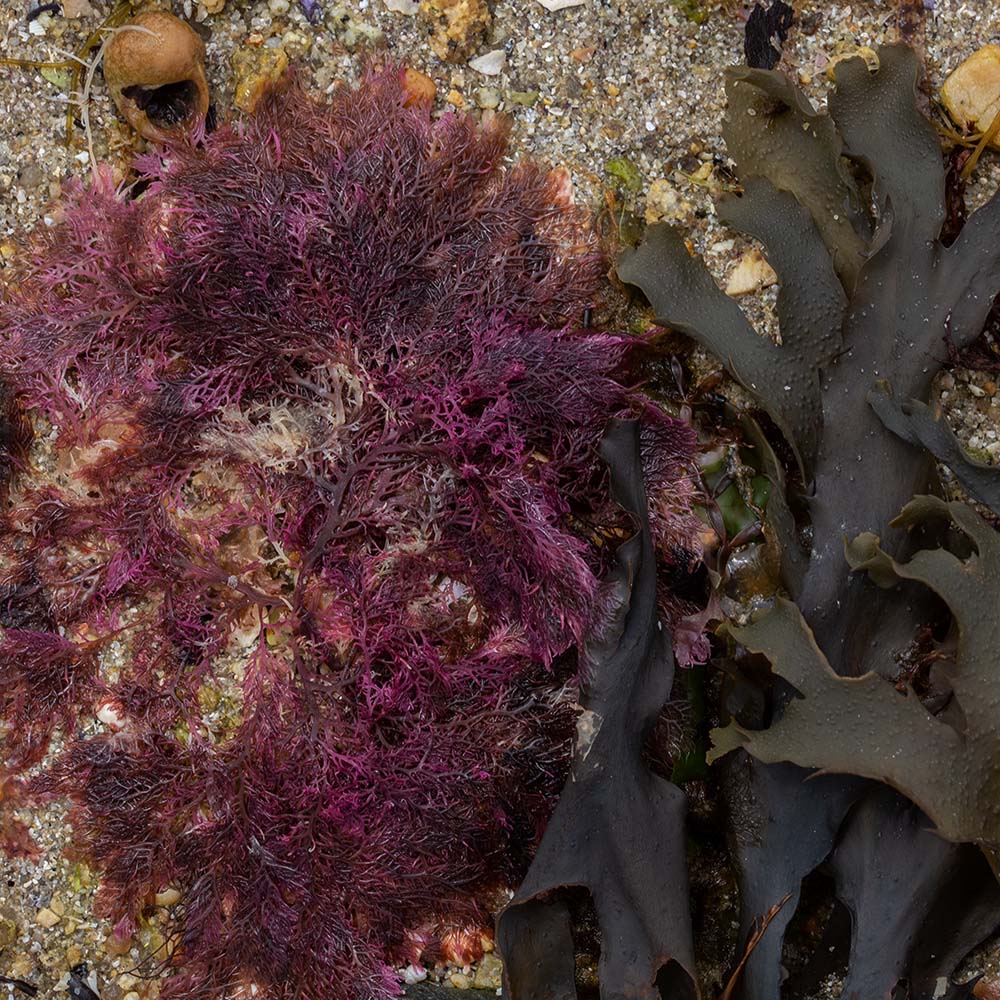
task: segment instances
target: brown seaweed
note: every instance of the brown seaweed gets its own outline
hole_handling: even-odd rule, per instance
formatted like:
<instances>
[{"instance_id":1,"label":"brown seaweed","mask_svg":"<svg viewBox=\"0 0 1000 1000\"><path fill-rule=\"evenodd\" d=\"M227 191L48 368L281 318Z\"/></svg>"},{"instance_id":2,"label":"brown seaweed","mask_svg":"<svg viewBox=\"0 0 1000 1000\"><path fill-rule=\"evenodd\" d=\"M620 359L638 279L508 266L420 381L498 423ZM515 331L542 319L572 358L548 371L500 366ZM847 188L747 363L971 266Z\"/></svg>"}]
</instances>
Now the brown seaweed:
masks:
<instances>
[{"instance_id":1,"label":"brown seaweed","mask_svg":"<svg viewBox=\"0 0 1000 1000\"><path fill-rule=\"evenodd\" d=\"M666 226L650 227L641 246L621 257L618 276L643 290L660 322L686 333L718 356L773 420L795 452L801 470L811 527L809 547L782 559L783 585L791 601L778 601L771 629L788 617L800 631L786 628L782 642L810 635L795 648L823 659L823 683L858 692L874 685L899 698L873 671L891 676L935 606L929 590L901 571L885 589L846 565L842 540L869 531L889 539L890 521L911 497L935 489L934 456L949 465L974 496L989 504L998 494L993 473L972 461L922 403L949 352L966 348L978 337L1000 286L1000 195L970 217L958 235L946 231L945 173L936 133L917 107L918 58L908 47L883 46L876 72L858 58L839 64L828 114L820 114L787 78L777 73L743 68L730 71L725 135L745 192L720 204L720 217L761 242L779 277L780 344L757 335L738 306L722 294L677 232ZM858 839L852 860L877 857L871 828L894 823L889 803L876 797L870 807L881 819L861 824L851 806L870 784L835 774L802 783L808 772L787 764L768 767L739 756L726 769L746 772L741 782L728 782L746 929L755 912L765 912L832 850L837 837ZM742 995L769 1000L777 994L781 936L791 914L780 920L745 968ZM889 959L860 949L855 938L849 983L910 978L906 956ZM813 710L826 714L826 746L852 744L829 702L814 699ZM781 680L776 686L778 732L803 704ZM766 740L768 731L732 730L729 747ZM776 752L767 758L813 766L819 754ZM874 747L866 767L843 768L881 779ZM894 556L901 559L913 551L911 540L896 536ZM761 833L749 847L739 840L741 822ZM884 726L868 715L866 732L877 742ZM930 842L917 838L908 857L914 863ZM788 646L773 648L792 672ZM932 960L928 966L947 976L949 963ZM900 886L886 898L905 907ZM968 949L978 926L954 946ZM916 798L936 822L931 800ZM911 697L910 713L927 712Z\"/></svg>"},{"instance_id":2,"label":"brown seaweed","mask_svg":"<svg viewBox=\"0 0 1000 1000\"><path fill-rule=\"evenodd\" d=\"M1000 885L992 878L983 854L971 845L950 843L935 834L926 816L903 797L883 786L876 786L854 807L830 862L837 897L845 904L852 918L851 959L840 1000L867 1000L900 995L892 992L902 986L904 997L929 1000L938 994L938 979L951 975L969 952L1000 923Z\"/></svg>"},{"instance_id":3,"label":"brown seaweed","mask_svg":"<svg viewBox=\"0 0 1000 1000\"><path fill-rule=\"evenodd\" d=\"M754 920L786 896L790 897L750 955L742 973L739 996L772 1000L780 996L782 977L781 960L784 934L796 911L803 879L821 865L827 857L846 814L865 786L863 780L836 775L821 775L805 781L810 772L786 763L763 767L745 754L733 754L722 762L722 785L727 801L733 833L733 859L740 886L741 940L748 940Z\"/></svg>"},{"instance_id":4,"label":"brown seaweed","mask_svg":"<svg viewBox=\"0 0 1000 1000\"><path fill-rule=\"evenodd\" d=\"M809 564L800 585L790 589L838 673L859 674L910 642L921 613L914 603L876 592L867 582L848 573L841 554L842 537L870 530L883 535L892 517L911 496L926 491L933 478L933 460L924 448L886 431L867 397L886 380L900 399L924 399L946 356L946 337L960 350L977 338L1000 285L1000 197L973 214L955 242L946 248L939 238L945 215L944 169L936 133L915 105L918 59L906 46L885 46L874 74L860 58L840 63L829 116L817 114L786 78L769 71L740 69L731 73L727 139L744 174L745 194L722 203L721 217L762 241L780 280L781 345L756 335L740 309L715 286L701 262L689 255L679 234L668 226L651 226L642 245L621 257L618 276L643 290L661 322L685 332L716 354L773 418L795 449L811 484L809 501L813 538ZM872 218L862 212L862 195L841 162L845 156L872 172Z\"/></svg>"},{"instance_id":5,"label":"brown seaweed","mask_svg":"<svg viewBox=\"0 0 1000 1000\"><path fill-rule=\"evenodd\" d=\"M960 632L955 663L944 673L952 695L949 706L934 716L911 691L901 694L874 671L852 679L838 676L824 656L796 605L780 599L759 621L731 631L743 646L768 657L774 670L794 687L798 695L767 730L749 731L734 724L713 733L713 758L741 746L764 762L791 762L801 766L861 775L892 784L926 812L943 838L977 844L1000 871L1000 734L996 725L1000 712L1000 625L995 612L1000 603L1000 536L967 505L921 496L906 506L895 525L912 528L939 517L952 522L972 542L974 552L965 560L943 548L921 550L905 563L890 558L870 532L860 536L847 549L852 569L865 572L878 586L890 588L902 580L917 581L934 591L948 604Z\"/></svg>"},{"instance_id":6,"label":"brown seaweed","mask_svg":"<svg viewBox=\"0 0 1000 1000\"><path fill-rule=\"evenodd\" d=\"M568 896L573 891L586 890L594 902L602 938L599 974L603 998L695 1000L700 996L694 973L684 838L685 798L679 788L654 774L643 760L642 745L670 692L674 670L670 639L658 622L655 561L640 462L637 423L617 420L610 423L600 451L610 467L613 496L634 517L638 531L617 550L617 569L607 583L609 610L607 624L585 650L585 679L581 693L582 711L571 773L525 881L498 920L498 946L504 959L506 995L514 1000L572 1000L576 995Z\"/></svg>"}]
</instances>

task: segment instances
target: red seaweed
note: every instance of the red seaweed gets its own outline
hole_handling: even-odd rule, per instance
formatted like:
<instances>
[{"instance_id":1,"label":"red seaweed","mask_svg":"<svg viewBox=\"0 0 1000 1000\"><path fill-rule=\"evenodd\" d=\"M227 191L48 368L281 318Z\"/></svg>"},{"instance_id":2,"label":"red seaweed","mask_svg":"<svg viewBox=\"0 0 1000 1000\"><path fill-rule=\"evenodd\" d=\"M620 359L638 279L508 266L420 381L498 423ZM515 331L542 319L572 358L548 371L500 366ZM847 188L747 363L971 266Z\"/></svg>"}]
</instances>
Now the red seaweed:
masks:
<instances>
[{"instance_id":1,"label":"red seaweed","mask_svg":"<svg viewBox=\"0 0 1000 1000\"><path fill-rule=\"evenodd\" d=\"M579 329L604 265L563 175L526 162L506 167L507 128L408 105L401 72L390 68L319 105L286 83L247 122L140 162L149 184L139 198L115 189L107 173L72 194L60 224L31 233L0 289L0 370L21 409L54 433L44 484L15 470L1 543L3 636L0 646L0 779L16 782L61 733L60 751L29 779L25 795L72 799L76 849L102 873L98 907L124 939L141 925L164 886L181 890L167 949L173 970L164 997L379 997L398 989L390 962L414 957L414 942L486 920L490 893L521 878L565 776L574 721L575 647L601 612L599 581L628 522L609 496L598 447L608 416L640 416L653 539L663 565L691 562L698 528L690 513L692 432L628 388L629 338ZM665 620L687 610L663 591Z\"/></svg>"}]
</instances>

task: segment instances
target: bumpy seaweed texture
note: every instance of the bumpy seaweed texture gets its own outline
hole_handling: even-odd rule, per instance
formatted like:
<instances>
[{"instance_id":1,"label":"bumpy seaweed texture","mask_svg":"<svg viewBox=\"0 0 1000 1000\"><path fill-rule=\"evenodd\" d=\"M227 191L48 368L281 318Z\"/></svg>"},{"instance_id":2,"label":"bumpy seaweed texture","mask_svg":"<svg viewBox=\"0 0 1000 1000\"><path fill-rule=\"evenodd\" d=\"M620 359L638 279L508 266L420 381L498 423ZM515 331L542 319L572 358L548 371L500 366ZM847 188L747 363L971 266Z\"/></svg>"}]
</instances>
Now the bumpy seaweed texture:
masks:
<instances>
[{"instance_id":1,"label":"bumpy seaweed texture","mask_svg":"<svg viewBox=\"0 0 1000 1000\"><path fill-rule=\"evenodd\" d=\"M944 711L933 716L912 692L901 694L874 672L857 678L841 678L831 669L794 604L782 600L756 623L732 631L743 646L767 656L776 672L790 682L800 696L790 702L778 721L766 730L748 731L733 725L713 733L716 757L742 745L763 762L789 761L804 766L869 776L897 787L928 814L940 835L955 842L977 843L996 866L1000 855L1000 738L996 723L1000 707L1000 673L997 669L1000 629L995 612L1000 603L1000 536L968 506L922 496L908 505L894 523L910 528L942 516L960 528L974 546L974 553L965 560L942 548L918 551L908 562L898 563L883 551L874 535L866 534L853 541L847 553L853 570L866 572L879 586L890 587L900 580L915 580L934 590L949 606L960 633L954 665L944 672L952 697Z\"/></svg>"},{"instance_id":2,"label":"bumpy seaweed texture","mask_svg":"<svg viewBox=\"0 0 1000 1000\"><path fill-rule=\"evenodd\" d=\"M860 58L840 63L829 116L817 115L789 81L772 72L743 69L731 75L726 137L744 174L745 193L720 204L720 217L762 242L779 276L780 345L756 335L738 307L718 289L672 227L652 226L640 248L623 256L617 273L643 290L661 321L688 333L718 356L775 420L796 450L809 484L813 540L802 582L789 588L838 673L861 673L910 642L919 611L846 572L841 539L867 531L884 534L892 517L914 495L925 491L932 475L932 456L910 441L886 432L868 396L887 382L898 400L924 399L945 356L948 339L959 349L977 338L1000 286L1000 198L995 197L972 217L949 248L938 240L944 218L944 169L935 131L915 106L918 59L906 46L880 49L880 69L872 74ZM869 168L873 176L871 220L863 211L864 197L841 164L841 153Z\"/></svg>"},{"instance_id":3,"label":"bumpy seaweed texture","mask_svg":"<svg viewBox=\"0 0 1000 1000\"><path fill-rule=\"evenodd\" d=\"M924 812L885 786L874 786L856 806L829 862L837 896L851 915L851 960L841 994L842 1000L867 1000L901 993L917 1000L928 1000L940 994L941 978L952 975L969 952L993 932L1000 920L1000 888L981 852L970 844L956 845L943 840L934 831Z\"/></svg>"},{"instance_id":4,"label":"bumpy seaweed texture","mask_svg":"<svg viewBox=\"0 0 1000 1000\"><path fill-rule=\"evenodd\" d=\"M652 773L643 760L643 745L671 689L674 665L670 642L658 619L656 562L643 483L637 424L618 420L610 426L601 449L610 466L614 497L634 519L639 530L618 549L616 571L607 579L608 617L586 647L576 747L570 775L526 879L498 921L498 943L504 958L507 991L512 1000L573 1000L576 996L573 943L566 892L581 889L591 894L601 931L600 979L602 996L694 1000L699 994L694 973L684 840L685 796L676 786Z\"/></svg>"},{"instance_id":5,"label":"bumpy seaweed texture","mask_svg":"<svg viewBox=\"0 0 1000 1000\"><path fill-rule=\"evenodd\" d=\"M1000 468L980 462L967 453L944 419L940 410L915 399L898 402L893 399L886 386L878 386L869 395L869 402L887 428L905 441L924 448L952 471L965 492L1000 515Z\"/></svg>"},{"instance_id":6,"label":"bumpy seaweed texture","mask_svg":"<svg viewBox=\"0 0 1000 1000\"><path fill-rule=\"evenodd\" d=\"M982 500L995 497L994 474L974 465L922 404L950 346L961 349L977 338L1000 287L1000 197L996 196L969 219L955 240L944 245L945 175L938 139L916 106L917 57L904 45L881 48L876 73L858 58L839 64L827 114L819 114L784 75L742 68L730 72L725 137L743 180L744 194L721 202L720 217L761 242L779 277L780 343L758 336L739 308L714 285L702 263L689 254L679 234L667 226L651 227L639 248L623 255L617 273L647 295L659 321L686 332L716 354L773 419L794 449L801 471L812 530L804 550L786 524L775 529L794 550L782 559L783 583L835 675L855 677L879 670L891 675L929 617L929 591L907 579L881 590L863 574L850 574L842 539L870 531L890 539L890 521L913 496L934 489L936 455ZM789 892L793 899L768 928L772 941L753 953L744 971L743 996L769 1000L780 991L779 944L803 879L855 822L851 807L866 784L834 775L802 785L809 772L786 763L764 775L755 761L743 760L751 780L734 783L733 794L761 836L753 846L736 850L745 907L743 927ZM856 981L874 982L851 962ZM878 956L855 954L857 962L876 962ZM781 846L790 836L795 849L784 853ZM895 555L908 553L904 539Z\"/></svg>"},{"instance_id":7,"label":"bumpy seaweed texture","mask_svg":"<svg viewBox=\"0 0 1000 1000\"><path fill-rule=\"evenodd\" d=\"M663 559L688 558L697 527L688 514L690 430L647 405L621 381L628 340L576 328L602 267L582 217L569 203L565 177L526 162L505 169L506 129L450 114L434 122L391 69L319 106L291 87L270 96L247 123L144 163L150 186L137 201L101 182L76 192L60 224L34 232L2 278L0 364L16 398L45 436L24 475L15 474L1 540L0 767L5 825L17 803L48 795L72 799L76 849L102 874L97 906L124 939L140 926L164 886L181 890L170 928L166 997L376 997L398 989L390 961L417 961L428 942L467 923L482 926L497 884L516 884L563 780L573 723L574 645L602 610L599 583L624 518L608 496L597 445L609 414L640 415L652 530ZM63 749L25 788L16 777L41 762L56 731ZM20 826L5 838L15 850L31 850Z\"/></svg>"},{"instance_id":8,"label":"bumpy seaweed texture","mask_svg":"<svg viewBox=\"0 0 1000 1000\"><path fill-rule=\"evenodd\" d=\"M896 522L912 528L929 519L953 520L973 542L973 553L964 560L943 549L923 550L902 566L886 555L873 535L860 536L849 549L850 564L886 587L902 578L919 581L934 589L952 609L960 632L955 663L940 671L949 696L945 708L934 716L909 689L903 695L875 673L848 679L835 674L816 645L797 607L784 600L755 623L732 631L745 647L768 656L776 670L798 693L768 730L748 730L733 723L712 733L715 758L741 746L763 762L782 762L867 776L897 787L925 811L885 789L868 793L850 815L830 862L838 895L852 915L851 962L842 995L853 1000L889 995L899 982L908 982L911 997L936 997L939 977L951 975L967 953L1000 925L1000 885L990 876L986 858L997 869L997 738L995 721L1000 695L996 667L995 609L999 599L1000 537L967 506L923 496L910 504ZM825 839L836 831L843 806L855 800L861 785L827 773L797 784L799 796L827 806L802 810L814 820L803 836L788 824L755 837L752 825L745 835L751 850L805 869L823 859ZM792 782L783 781L788 763L746 768L752 781L786 798ZM747 869L764 884L749 883L752 902L768 899L774 880L760 858ZM780 958L780 943L771 942L772 959ZM741 758L733 758L726 771L739 767ZM757 966L754 978L766 977L765 968ZM748 809L751 824L758 810Z\"/></svg>"}]
</instances>

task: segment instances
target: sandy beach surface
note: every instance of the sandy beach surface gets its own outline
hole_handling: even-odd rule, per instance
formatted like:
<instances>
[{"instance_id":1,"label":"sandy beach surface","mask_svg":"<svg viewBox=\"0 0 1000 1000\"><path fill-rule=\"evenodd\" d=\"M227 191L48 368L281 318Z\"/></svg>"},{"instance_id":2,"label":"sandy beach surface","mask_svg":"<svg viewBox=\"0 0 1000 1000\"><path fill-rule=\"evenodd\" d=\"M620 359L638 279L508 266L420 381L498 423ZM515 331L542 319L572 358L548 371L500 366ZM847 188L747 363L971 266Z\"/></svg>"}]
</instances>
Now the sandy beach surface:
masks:
<instances>
[{"instance_id":1,"label":"sandy beach surface","mask_svg":"<svg viewBox=\"0 0 1000 1000\"><path fill-rule=\"evenodd\" d=\"M313 23L294 0L209 0L209 6L188 0L165 8L188 20L205 41L214 114L222 122L240 114L233 102L265 65L290 63L308 91L327 94L340 80L355 80L367 59L399 61L425 73L436 84L436 113L455 107L480 115L507 114L513 121L512 154L536 156L570 171L578 200L599 213L612 188L638 218L672 218L685 228L719 280L725 282L750 245L718 224L711 199L727 184L720 124L724 104L723 69L742 60L746 9L727 0L591 0L550 12L539 0L495 0L472 45L455 63L442 60L427 31L432 20L409 0L323 0ZM149 926L124 956L105 950L110 926L92 913L93 875L61 853L71 840L63 808L54 806L31 815L31 829L46 852L38 864L0 860L0 974L26 979L45 990L64 984L67 969L85 960L97 974L101 1000L145 1000L157 994L156 957L162 955L165 927ZM81 106L72 108L73 124L67 145L65 71L0 67L0 255L15 254L14 235L28 226L51 223L66 185L86 181L95 160L109 162L125 177L130 159L144 145L116 113L98 68L86 94L88 135ZM800 1L782 63L818 104L824 102L833 61L900 37L897 0L835 3ZM1000 5L989 0L936 0L926 3L912 37L925 54L932 102L951 69L984 44L1000 43ZM74 52L113 10L107 0L77 0L28 20L24 0L0 0L0 55L55 62ZM1000 398L986 376L957 370L939 379L938 396L960 436L980 454L1000 462ZM970 204L981 202L1000 183L999 154L986 152L969 187ZM717 937L732 939L735 901L720 888ZM765 328L773 319L774 288L750 298L750 312ZM984 949L966 964L969 972L1000 971L997 949Z\"/></svg>"}]
</instances>

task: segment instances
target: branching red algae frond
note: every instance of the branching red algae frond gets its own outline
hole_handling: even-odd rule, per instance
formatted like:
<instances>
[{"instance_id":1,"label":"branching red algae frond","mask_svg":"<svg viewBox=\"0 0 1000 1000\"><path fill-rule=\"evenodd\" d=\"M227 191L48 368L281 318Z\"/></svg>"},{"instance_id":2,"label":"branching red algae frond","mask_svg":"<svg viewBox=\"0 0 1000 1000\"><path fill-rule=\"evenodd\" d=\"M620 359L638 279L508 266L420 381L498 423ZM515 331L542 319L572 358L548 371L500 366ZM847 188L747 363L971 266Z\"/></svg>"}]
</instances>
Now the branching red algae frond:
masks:
<instances>
[{"instance_id":1,"label":"branching red algae frond","mask_svg":"<svg viewBox=\"0 0 1000 1000\"><path fill-rule=\"evenodd\" d=\"M483 901L498 883L516 883L564 777L572 724L574 647L599 609L599 577L627 523L610 498L597 447L608 415L640 416L654 539L663 559L693 559L697 528L689 513L691 430L647 404L623 379L630 339L577 328L603 266L581 214L567 201L565 179L529 162L506 168L507 130L409 103L401 73L392 68L318 105L290 85L266 98L252 119L141 163L151 183L138 200L115 190L105 175L72 195L61 224L32 233L3 281L0 365L16 400L38 427L54 427L43 470L15 463L2 539L0 774L13 797L70 796L78 847L103 874L98 906L127 938L164 885L182 890L169 997L215 997L250 988L265 996L362 998L396 990L388 960L416 960L422 933L485 919ZM104 705L111 725L96 737L75 737L74 719ZM25 786L16 777L44 759L51 735L61 729L65 749ZM10 829L9 847L30 851L23 829Z\"/></svg>"}]
</instances>

